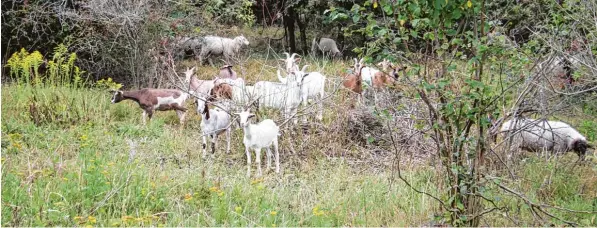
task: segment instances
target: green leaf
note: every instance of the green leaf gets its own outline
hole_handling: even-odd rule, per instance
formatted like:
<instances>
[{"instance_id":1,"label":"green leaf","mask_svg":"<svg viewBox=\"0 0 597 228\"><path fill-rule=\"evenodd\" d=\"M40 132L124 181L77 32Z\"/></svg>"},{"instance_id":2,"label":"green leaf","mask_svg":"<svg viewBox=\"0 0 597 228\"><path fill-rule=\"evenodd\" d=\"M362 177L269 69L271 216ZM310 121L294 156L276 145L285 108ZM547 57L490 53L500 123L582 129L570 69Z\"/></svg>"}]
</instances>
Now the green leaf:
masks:
<instances>
[{"instance_id":1,"label":"green leaf","mask_svg":"<svg viewBox=\"0 0 597 228\"><path fill-rule=\"evenodd\" d=\"M454 45L461 45L463 44L463 40L459 38L454 38L456 39L452 39L451 44Z\"/></svg>"},{"instance_id":2,"label":"green leaf","mask_svg":"<svg viewBox=\"0 0 597 228\"><path fill-rule=\"evenodd\" d=\"M418 32L414 30L412 30L411 29L410 34L413 38L417 38L418 36Z\"/></svg>"},{"instance_id":3,"label":"green leaf","mask_svg":"<svg viewBox=\"0 0 597 228\"><path fill-rule=\"evenodd\" d=\"M424 34L424 38L426 38L430 40L435 40L435 34L432 32L427 32Z\"/></svg>"},{"instance_id":4,"label":"green leaf","mask_svg":"<svg viewBox=\"0 0 597 228\"><path fill-rule=\"evenodd\" d=\"M384 6L383 7L384 12L388 15L393 15L393 13L392 6L389 4L388 4Z\"/></svg>"},{"instance_id":5,"label":"green leaf","mask_svg":"<svg viewBox=\"0 0 597 228\"><path fill-rule=\"evenodd\" d=\"M459 19L462 15L462 13L460 9L458 8L456 8L456 10L455 8L453 12L452 10L452 19L456 19L455 20Z\"/></svg>"},{"instance_id":6,"label":"green leaf","mask_svg":"<svg viewBox=\"0 0 597 228\"><path fill-rule=\"evenodd\" d=\"M353 22L354 23L358 23L360 19L360 15L359 14L355 14L355 16L354 14L352 18Z\"/></svg>"},{"instance_id":7,"label":"green leaf","mask_svg":"<svg viewBox=\"0 0 597 228\"><path fill-rule=\"evenodd\" d=\"M464 210L464 206L459 200L456 204L457 208L461 210Z\"/></svg>"}]
</instances>

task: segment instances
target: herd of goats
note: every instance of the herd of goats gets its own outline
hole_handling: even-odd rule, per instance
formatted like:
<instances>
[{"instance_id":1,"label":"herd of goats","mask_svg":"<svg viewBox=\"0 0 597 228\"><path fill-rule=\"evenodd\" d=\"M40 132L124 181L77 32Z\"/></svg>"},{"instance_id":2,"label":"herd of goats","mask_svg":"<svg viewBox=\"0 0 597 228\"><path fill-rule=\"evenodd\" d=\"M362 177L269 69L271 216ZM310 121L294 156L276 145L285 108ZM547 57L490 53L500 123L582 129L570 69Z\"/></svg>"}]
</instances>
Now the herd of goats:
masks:
<instances>
[{"instance_id":1,"label":"herd of goats","mask_svg":"<svg viewBox=\"0 0 597 228\"><path fill-rule=\"evenodd\" d=\"M132 100L138 103L143 112L143 123L146 124L146 115L150 119L155 111L175 110L183 127L186 113L185 102L190 97L195 98L197 113L201 115L200 127L202 132L203 157L207 152L207 135L211 140L211 149L214 154L218 135L225 133L227 142L227 154L230 150L232 115L238 116L240 125L244 132L243 142L247 159L247 176L251 174L251 149L255 150L255 160L257 164L257 176L262 175L261 164L261 149L266 148L267 170L271 168L271 147L273 146L275 154L275 172L280 173L278 145L278 136L280 136L280 126L270 119L265 119L255 125L249 121L254 116L249 107L253 104L257 104L258 108L273 108L281 111L287 121L292 120L295 125L298 121L297 112L300 105L307 107L310 99L318 103L315 118L320 122L323 117L323 102L325 91L326 76L319 72L307 72L308 64L299 69L300 55L285 53L286 57L284 61L286 78L281 75L280 69L276 70L279 82L259 81L252 85L246 85L245 81L237 75L230 65L226 65L221 68L218 76L211 80L201 80L195 77L195 68L187 69L184 73L184 89L154 89L148 88L130 91L113 91L112 104L125 100ZM516 143L514 147L534 151L542 151L561 152L574 151L583 159L588 149L593 147L586 138L568 124L558 121L537 120L519 117L503 122L500 132L507 134ZM343 77L343 86L360 96L366 90L379 90L397 82L399 72L405 69L386 60L377 64L380 69L366 65L363 60L354 59L354 64L351 72ZM193 49L199 49L200 62L203 57L219 55L228 59L238 53L242 45L248 45L248 41L242 35L233 39L217 37L203 37ZM307 122L307 115L303 115L303 122Z\"/></svg>"}]
</instances>

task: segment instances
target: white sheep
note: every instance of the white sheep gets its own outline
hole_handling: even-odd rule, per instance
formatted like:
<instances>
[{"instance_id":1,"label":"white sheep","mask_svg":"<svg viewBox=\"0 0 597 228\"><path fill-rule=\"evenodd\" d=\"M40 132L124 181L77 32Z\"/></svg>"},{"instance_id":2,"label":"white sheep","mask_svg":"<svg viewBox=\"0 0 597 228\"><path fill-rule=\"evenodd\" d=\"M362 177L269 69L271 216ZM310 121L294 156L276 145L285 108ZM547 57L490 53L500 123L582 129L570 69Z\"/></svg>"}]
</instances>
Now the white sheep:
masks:
<instances>
[{"instance_id":1,"label":"white sheep","mask_svg":"<svg viewBox=\"0 0 597 228\"><path fill-rule=\"evenodd\" d=\"M235 39L226 38L215 36L207 36L202 39L203 43L201 46L201 51L199 56L199 60L200 64L203 64L203 60L207 57L221 55L223 55L227 63L231 63L232 58L236 57L239 53L242 47L249 45L249 41L242 35L234 38ZM213 65L211 58L209 58L210 65Z\"/></svg>"},{"instance_id":2,"label":"white sheep","mask_svg":"<svg viewBox=\"0 0 597 228\"><path fill-rule=\"evenodd\" d=\"M342 53L338 48L336 43L333 39L327 38L321 38L318 43L316 38L314 38L312 42L312 46L311 49L312 53L316 53L321 52L325 55L328 55L332 57L342 57Z\"/></svg>"},{"instance_id":3,"label":"white sheep","mask_svg":"<svg viewBox=\"0 0 597 228\"><path fill-rule=\"evenodd\" d=\"M256 124L252 124L249 122L249 118L256 116L248 111L250 110L246 110L240 113L234 113L240 117L240 123L244 132L243 143L245 146L245 151L247 158L247 176L250 176L251 159L250 148L255 150L256 161L258 169L258 176L262 176L261 163L261 149L266 148L267 165L266 169L269 170L271 167L271 153L270 146L273 145L275 152L276 173L280 172L278 144L279 128L272 119L266 119Z\"/></svg>"},{"instance_id":4,"label":"white sheep","mask_svg":"<svg viewBox=\"0 0 597 228\"><path fill-rule=\"evenodd\" d=\"M287 80L286 83L281 83L266 81L260 81L254 84L254 94L258 99L260 108L265 107L276 108L282 110L286 119L292 118L296 114L301 101L300 94L300 84L294 80ZM293 121L294 124L298 123L296 118ZM280 75L280 69L276 72Z\"/></svg>"},{"instance_id":5,"label":"white sheep","mask_svg":"<svg viewBox=\"0 0 597 228\"><path fill-rule=\"evenodd\" d=\"M558 121L539 120L523 118L516 118L506 121L501 127L500 132L504 133L508 136L514 139L515 146L532 152L543 151L549 151L555 153L561 153L571 151L575 151L580 158L584 158L587 148L592 148L594 147L587 142L586 138L568 124Z\"/></svg>"},{"instance_id":6,"label":"white sheep","mask_svg":"<svg viewBox=\"0 0 597 228\"><path fill-rule=\"evenodd\" d=\"M278 73L278 78L282 83L286 83L289 81L294 81L299 84L300 88L300 99L305 108L308 104L308 99L314 99L318 104L318 111L316 117L317 120L321 121L323 118L323 99L325 95L325 85L326 77L318 72L305 72L306 68L310 65L306 65L299 71L292 71L288 78L284 78ZM307 122L307 115L303 115L303 122Z\"/></svg>"},{"instance_id":7,"label":"white sheep","mask_svg":"<svg viewBox=\"0 0 597 228\"><path fill-rule=\"evenodd\" d=\"M177 40L175 45L177 54L177 57L182 59L186 54L186 52L191 51L192 51L196 59L197 58L198 58L202 43L202 38L198 37L181 37L181 38Z\"/></svg>"},{"instance_id":8,"label":"white sheep","mask_svg":"<svg viewBox=\"0 0 597 228\"><path fill-rule=\"evenodd\" d=\"M197 109L197 113L201 115L202 119L201 120L200 126L202 134L202 138L203 142L202 146L203 150L203 157L207 156L206 155L207 148L207 141L206 139L209 134L211 141L212 154L214 154L216 149L217 140L217 136L225 131L227 144L226 153L230 153L230 140L231 136L230 123L231 119L229 113L217 107L213 109L209 109L206 101L205 103L205 99L196 99ZM224 106L221 103L220 106Z\"/></svg>"}]
</instances>

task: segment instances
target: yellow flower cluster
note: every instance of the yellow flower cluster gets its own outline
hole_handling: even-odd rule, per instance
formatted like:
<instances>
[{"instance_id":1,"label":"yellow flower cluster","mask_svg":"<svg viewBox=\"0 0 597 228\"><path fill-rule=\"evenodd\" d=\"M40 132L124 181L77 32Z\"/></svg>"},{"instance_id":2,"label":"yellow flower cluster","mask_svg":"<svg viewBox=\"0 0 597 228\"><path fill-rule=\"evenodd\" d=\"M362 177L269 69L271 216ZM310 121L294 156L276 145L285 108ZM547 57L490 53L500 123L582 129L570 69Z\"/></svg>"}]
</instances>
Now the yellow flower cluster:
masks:
<instances>
[{"instance_id":1,"label":"yellow flower cluster","mask_svg":"<svg viewBox=\"0 0 597 228\"><path fill-rule=\"evenodd\" d=\"M313 215L316 216L322 216L326 215L326 211L324 210L322 210L318 207L320 206L315 206L312 211Z\"/></svg>"},{"instance_id":2,"label":"yellow flower cluster","mask_svg":"<svg viewBox=\"0 0 597 228\"><path fill-rule=\"evenodd\" d=\"M223 196L224 194L224 193L219 187L215 186L211 187L210 186L209 191L212 192L217 193L218 196Z\"/></svg>"}]
</instances>

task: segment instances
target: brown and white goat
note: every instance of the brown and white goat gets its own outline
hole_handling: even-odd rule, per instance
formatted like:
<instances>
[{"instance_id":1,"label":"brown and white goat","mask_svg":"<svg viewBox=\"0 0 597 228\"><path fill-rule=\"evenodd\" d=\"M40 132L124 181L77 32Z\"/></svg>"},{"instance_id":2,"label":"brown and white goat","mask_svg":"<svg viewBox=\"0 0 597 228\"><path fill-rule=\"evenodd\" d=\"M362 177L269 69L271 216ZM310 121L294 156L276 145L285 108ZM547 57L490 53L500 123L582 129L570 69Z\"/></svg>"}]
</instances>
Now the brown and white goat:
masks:
<instances>
[{"instance_id":1,"label":"brown and white goat","mask_svg":"<svg viewBox=\"0 0 597 228\"><path fill-rule=\"evenodd\" d=\"M184 107L184 103L188 97L188 94L178 90L170 89L153 89L145 88L145 89L130 91L114 91L111 103L118 103L124 100L132 100L138 103L143 112L143 124L146 124L146 116L149 116L150 121L154 112L155 111L161 111L176 110L177 114L179 118L181 127L183 126L187 108Z\"/></svg>"},{"instance_id":2,"label":"brown and white goat","mask_svg":"<svg viewBox=\"0 0 597 228\"><path fill-rule=\"evenodd\" d=\"M224 65L221 69L220 67L219 78L237 79L237 75L235 71L233 70L231 65Z\"/></svg>"},{"instance_id":3,"label":"brown and white goat","mask_svg":"<svg viewBox=\"0 0 597 228\"><path fill-rule=\"evenodd\" d=\"M194 94L202 96L204 96L208 95L210 91L214 86L214 80L201 80L197 79L194 75L195 67L194 67L184 72L185 74L185 81L188 85L189 87L188 89L190 94Z\"/></svg>"},{"instance_id":4,"label":"brown and white goat","mask_svg":"<svg viewBox=\"0 0 597 228\"><path fill-rule=\"evenodd\" d=\"M361 71L363 67L364 66L360 66L357 71L347 75L344 79L343 82L343 86L360 95L363 93Z\"/></svg>"},{"instance_id":5,"label":"brown and white goat","mask_svg":"<svg viewBox=\"0 0 597 228\"><path fill-rule=\"evenodd\" d=\"M377 89L379 89L384 88L384 87L395 83L398 78L399 74L398 73L406 69L406 67L396 66L388 62L381 62L380 64L384 63L383 64L382 68L386 68L387 69L385 70L376 72L373 77L373 87ZM392 72L388 73L387 74L386 70L391 67ZM386 61L385 58L384 61Z\"/></svg>"}]
</instances>

